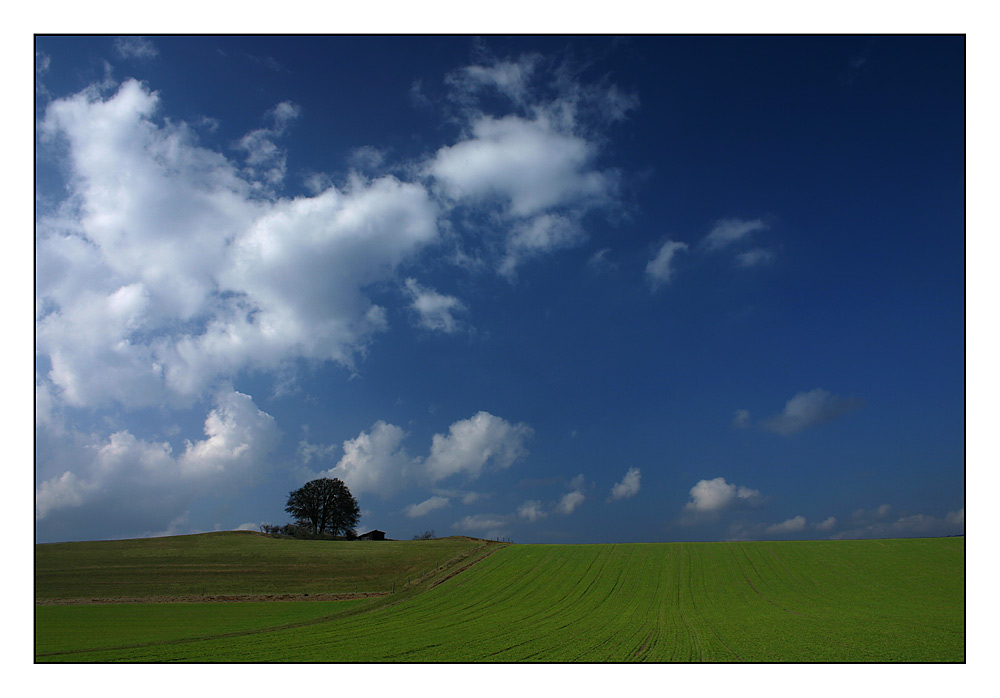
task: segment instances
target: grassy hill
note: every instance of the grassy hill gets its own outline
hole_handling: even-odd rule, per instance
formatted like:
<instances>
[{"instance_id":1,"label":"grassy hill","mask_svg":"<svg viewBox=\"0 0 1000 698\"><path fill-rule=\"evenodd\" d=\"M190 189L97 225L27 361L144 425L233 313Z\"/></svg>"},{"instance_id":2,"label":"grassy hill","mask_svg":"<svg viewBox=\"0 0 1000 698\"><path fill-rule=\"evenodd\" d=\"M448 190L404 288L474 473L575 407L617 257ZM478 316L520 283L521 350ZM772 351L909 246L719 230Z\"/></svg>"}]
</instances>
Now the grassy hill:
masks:
<instances>
[{"instance_id":1,"label":"grassy hill","mask_svg":"<svg viewBox=\"0 0 1000 698\"><path fill-rule=\"evenodd\" d=\"M382 593L414 581L452 560L465 556L488 542L479 539L456 537L425 541L328 541L275 538L252 532L222 532L186 536L110 541L63 543L35 545L35 601L49 601L168 598L190 600L216 596L331 595Z\"/></svg>"},{"instance_id":2,"label":"grassy hill","mask_svg":"<svg viewBox=\"0 0 1000 698\"><path fill-rule=\"evenodd\" d=\"M332 602L46 605L36 606L36 656L39 661L270 661L391 662L462 661L553 662L660 661L783 662L794 661L965 661L964 538L941 539L592 545L496 545L461 558L484 542L465 539L397 543L398 549L373 552L412 566L416 554L429 565L455 551L451 564L438 565L404 592L368 600ZM304 542L261 539L279 558ZM319 543L333 559L354 543ZM183 555L170 568L196 564ZM441 546L441 554L417 550L424 545ZM381 578L392 578L391 563ZM280 579L296 579L289 570Z\"/></svg>"}]
</instances>

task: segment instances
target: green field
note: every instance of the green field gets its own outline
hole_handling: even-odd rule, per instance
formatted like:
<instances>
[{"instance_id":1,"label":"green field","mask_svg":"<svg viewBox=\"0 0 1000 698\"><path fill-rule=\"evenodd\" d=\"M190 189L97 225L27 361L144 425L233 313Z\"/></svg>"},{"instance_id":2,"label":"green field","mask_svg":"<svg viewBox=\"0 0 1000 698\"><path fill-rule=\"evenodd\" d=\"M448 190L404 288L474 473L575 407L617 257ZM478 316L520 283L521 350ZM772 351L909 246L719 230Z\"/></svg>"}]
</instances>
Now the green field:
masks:
<instances>
[{"instance_id":1,"label":"green field","mask_svg":"<svg viewBox=\"0 0 1000 698\"><path fill-rule=\"evenodd\" d=\"M71 592L62 585L71 581L92 590L110 588L101 579L122 574L116 596L170 596L158 586L160 578L188 592L211 579L229 590L246 589L247 581L225 580L208 557L197 562L184 553L185 546L208 545L224 558L226 549L252 547L257 558L233 564L232 570L254 570L255 585L267 580L279 594L281 580L298 581L322 595L320 568L334 574L325 580L330 589L349 590L358 561L381 571L370 579L395 582L397 593L350 601L293 601L214 603L41 604L36 606L36 661L359 662L622 662L630 661L761 662L960 662L965 660L964 538L851 541L581 545L491 545L468 538L388 543L306 542L218 533L209 545L197 537L120 542L112 575L81 552L77 567L55 572L60 556L76 547L112 544L68 544L54 555L37 545L38 598L54 598L54 578L63 598L94 596ZM173 558L153 554L145 583L126 560L155 544L175 551Z\"/></svg>"}]
</instances>

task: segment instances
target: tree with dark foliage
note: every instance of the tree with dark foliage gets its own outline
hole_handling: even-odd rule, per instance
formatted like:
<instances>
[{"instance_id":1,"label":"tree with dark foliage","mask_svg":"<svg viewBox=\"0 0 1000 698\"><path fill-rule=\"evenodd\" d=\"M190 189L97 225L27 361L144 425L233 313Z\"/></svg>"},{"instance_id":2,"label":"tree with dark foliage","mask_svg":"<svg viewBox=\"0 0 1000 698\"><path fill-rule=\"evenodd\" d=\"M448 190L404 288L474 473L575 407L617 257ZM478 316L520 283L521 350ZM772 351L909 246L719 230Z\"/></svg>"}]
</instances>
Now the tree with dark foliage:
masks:
<instances>
[{"instance_id":1,"label":"tree with dark foliage","mask_svg":"<svg viewBox=\"0 0 1000 698\"><path fill-rule=\"evenodd\" d=\"M360 517L360 510L357 501L348 488L340 479L323 477L309 482L299 489L290 492L285 511L294 516L298 524L310 527L313 533L321 535L327 532L334 536L342 535L350 538L355 536L355 529Z\"/></svg>"}]
</instances>

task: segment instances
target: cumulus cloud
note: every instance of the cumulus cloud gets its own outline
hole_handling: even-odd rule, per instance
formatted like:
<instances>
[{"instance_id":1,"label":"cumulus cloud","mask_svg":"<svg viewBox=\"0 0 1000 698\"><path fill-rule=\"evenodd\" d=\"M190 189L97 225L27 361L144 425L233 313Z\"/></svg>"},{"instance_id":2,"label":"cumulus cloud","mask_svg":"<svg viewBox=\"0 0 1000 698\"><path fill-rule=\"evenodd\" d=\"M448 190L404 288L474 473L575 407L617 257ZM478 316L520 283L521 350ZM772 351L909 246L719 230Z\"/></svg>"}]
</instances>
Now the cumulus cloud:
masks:
<instances>
[{"instance_id":1,"label":"cumulus cloud","mask_svg":"<svg viewBox=\"0 0 1000 698\"><path fill-rule=\"evenodd\" d=\"M441 227L472 253L511 277L524 261L582 241L584 216L598 208L616 206L618 173L598 166L604 125L623 118L638 102L612 85L582 86L563 73L553 80L525 57L512 62L485 61L452 81L451 90L465 94L458 138L413 167L392 169L410 181L386 174L386 153L372 148L357 148L347 162L353 169L343 182L321 172L309 176L309 196L280 196L289 168L280 139L303 114L298 105L282 101L263 115L261 126L231 141L225 153L204 146L199 137L206 129L168 116L160 94L138 80L106 81L49 102L38 128L40 156L58 158L66 175L66 197L58 204L42 201L36 223L36 420L46 439L66 429L63 420L99 409L188 409L222 390L238 375L258 372L287 379L299 361L335 362L352 371L378 333L387 331L389 311L371 300L371 288L398 283L400 269L442 240ZM427 459L411 459L402 448L403 430L380 421L345 444L343 458L326 473L341 477L359 491L405 482L433 483L459 473L470 479L491 468L504 469L523 456L530 428L481 413L435 436ZM206 437L173 454L167 443L119 429L109 437L91 436L90 462L160 464L153 471L174 470L186 483L255 459L265 441L262 436L247 453L233 451L248 435L232 431L249 413L227 422L235 402L220 399L206 423ZM39 512L65 511L97 501L102 480L86 467L58 469L48 463L38 485ZM406 289L423 326L443 332L455 331L464 304L414 281ZM121 55L139 59L156 53L148 40L124 38L116 44ZM302 466L332 456L335 448L301 441L297 454ZM487 90L509 101L511 110L486 113L479 98ZM206 117L209 131L221 132L220 123Z\"/></svg>"},{"instance_id":2,"label":"cumulus cloud","mask_svg":"<svg viewBox=\"0 0 1000 698\"><path fill-rule=\"evenodd\" d=\"M54 406L187 405L243 370L274 371L298 359L335 361L350 369L377 333L387 329L387 311L369 300L365 288L394 277L396 269L439 240L442 218L487 202L489 215L470 217L488 223L503 240L471 234L472 255L492 258L498 270L510 277L525 260L578 243L584 236L582 216L596 207L616 205L617 175L595 165L602 138L598 129L636 105L625 93L607 85L584 87L564 75L547 82L545 94L531 84L533 58L486 62L462 71L451 87L470 96L458 140L435 151L418 169L423 179L407 182L390 175L354 175L337 187L321 172L310 177L312 195L281 199L276 192L287 176L286 154L277 141L303 113L295 103L280 102L263 116L265 124L234 142L234 158L199 145L196 128L163 115L160 95L138 80L96 85L49 103L38 130L44 153L60 153L69 172L66 201L39 214L36 229L36 294L38 350L51 366L43 379ZM416 301L423 322L445 332L454 330L458 299L424 289ZM483 89L497 90L511 102L511 113L485 114L477 100ZM350 162L371 173L385 165L384 152L365 146L355 150ZM142 53L143 41L123 38L120 50ZM459 212L453 219L459 229L467 222Z\"/></svg>"},{"instance_id":3,"label":"cumulus cloud","mask_svg":"<svg viewBox=\"0 0 1000 698\"><path fill-rule=\"evenodd\" d=\"M437 483L459 474L467 480L476 480L485 470L504 470L527 454L524 442L534 431L526 424L512 424L483 410L470 418L453 422L447 435L437 433L433 436L429 456L412 458L402 446L407 434L401 427L379 420L370 429L343 443L344 454L336 466L319 475L340 478L355 492L376 494L383 497L391 496L405 487L421 487ZM436 496L416 506L425 508L431 500L438 505L452 497L463 499L463 503L471 503L480 497L479 493L438 490Z\"/></svg>"},{"instance_id":4,"label":"cumulus cloud","mask_svg":"<svg viewBox=\"0 0 1000 698\"><path fill-rule=\"evenodd\" d=\"M500 470L508 467L527 454L524 443L533 433L532 429L524 423L512 424L485 411L481 411L471 418L453 423L447 435L437 434L433 436L430 454L424 463L427 476L434 482L456 475L461 474L470 479L476 478L488 467Z\"/></svg>"},{"instance_id":5,"label":"cumulus cloud","mask_svg":"<svg viewBox=\"0 0 1000 698\"><path fill-rule=\"evenodd\" d=\"M764 429L784 436L793 435L811 427L821 425L862 407L865 402L856 398L842 398L822 389L818 388L810 391L798 393L787 402L782 413L764 421L762 425Z\"/></svg>"},{"instance_id":6,"label":"cumulus cloud","mask_svg":"<svg viewBox=\"0 0 1000 698\"><path fill-rule=\"evenodd\" d=\"M594 147L581 137L561 132L551 120L543 115L533 120L510 115L500 118L483 116L473 124L469 138L454 145L442 147L428 166L428 171L443 188L445 194L455 200L475 200L493 199L501 203L510 214L519 217L529 217L560 205L608 196L613 183L608 175L589 169L589 164L594 156Z\"/></svg>"},{"instance_id":7,"label":"cumulus cloud","mask_svg":"<svg viewBox=\"0 0 1000 698\"><path fill-rule=\"evenodd\" d=\"M611 490L610 500L626 499L635 495L639 492L641 484L641 475L639 467L629 468L622 480L614 485Z\"/></svg>"},{"instance_id":8,"label":"cumulus cloud","mask_svg":"<svg viewBox=\"0 0 1000 698\"><path fill-rule=\"evenodd\" d=\"M445 295L419 285L413 277L405 280L405 289L411 298L411 307L418 315L419 325L425 329L444 332L449 334L456 332L459 328L459 324L452 313L465 311L465 305L456 297Z\"/></svg>"},{"instance_id":9,"label":"cumulus cloud","mask_svg":"<svg viewBox=\"0 0 1000 698\"><path fill-rule=\"evenodd\" d=\"M674 256L679 252L686 251L689 246L685 243L668 240L663 243L654 257L647 265L645 271L648 283L654 291L664 284L670 283L673 272L672 264Z\"/></svg>"},{"instance_id":10,"label":"cumulus cloud","mask_svg":"<svg viewBox=\"0 0 1000 698\"><path fill-rule=\"evenodd\" d=\"M36 521L42 522L54 514L69 509L85 508L99 513L108 522L119 516L130 515L149 529L161 526L154 519L169 521L199 497L226 494L252 483L267 467L267 458L278 442L280 433L272 417L257 408L248 395L231 391L219 395L204 422L204 439L194 442L186 441L183 451L175 456L169 442L146 441L125 430L114 432L108 439L85 446L77 455L79 464L59 475L42 481L36 490Z\"/></svg>"},{"instance_id":11,"label":"cumulus cloud","mask_svg":"<svg viewBox=\"0 0 1000 698\"><path fill-rule=\"evenodd\" d=\"M320 475L340 479L355 493L372 493L384 497L397 493L411 475L413 461L402 446L406 434L402 428L379 420L367 431L360 432L358 436L343 443L344 454L336 466Z\"/></svg>"},{"instance_id":12,"label":"cumulus cloud","mask_svg":"<svg viewBox=\"0 0 1000 698\"><path fill-rule=\"evenodd\" d=\"M424 188L388 177L354 181L343 191L331 187L317 196L259 202L238 168L222 156L197 146L190 130L181 123L155 124L158 95L131 79L105 100L96 88L50 104L40 130L44 138L65 143L72 172L71 196L63 207L39 218L36 250L38 351L49 358L51 394L73 406L161 404L179 396L192 399L221 379L247 368L272 369L295 357L330 359L349 366L372 334L385 328L385 311L367 301L361 290L437 237L436 208ZM273 118L276 128L294 117L294 107L278 105Z\"/></svg>"},{"instance_id":13,"label":"cumulus cloud","mask_svg":"<svg viewBox=\"0 0 1000 698\"><path fill-rule=\"evenodd\" d=\"M762 499L761 492L747 487L728 483L723 477L718 477L711 480L700 480L690 491L690 500L685 506L685 510L697 513L713 513L739 506L758 504Z\"/></svg>"},{"instance_id":14,"label":"cumulus cloud","mask_svg":"<svg viewBox=\"0 0 1000 698\"><path fill-rule=\"evenodd\" d=\"M584 475L580 474L572 479L568 484L571 491L563 495L554 507L555 512L564 515L570 515L585 501L586 497L583 491L585 489L586 483Z\"/></svg>"},{"instance_id":15,"label":"cumulus cloud","mask_svg":"<svg viewBox=\"0 0 1000 698\"><path fill-rule=\"evenodd\" d=\"M489 227L503 236L498 271L512 279L519 264L554 250L578 244L586 237L580 222L587 211L617 206L619 175L612 169L599 169L596 164L602 139L597 130L602 126L621 119L639 103L635 98L608 84L583 86L555 65L541 67L545 60L533 54L515 60L489 59L451 73L446 80L450 100L460 107L458 120L465 128L458 142L439 148L422 169L439 193L453 206L485 205L495 214ZM493 114L483 110L484 95L489 96ZM500 108L500 102L507 104L507 114Z\"/></svg>"},{"instance_id":16,"label":"cumulus cloud","mask_svg":"<svg viewBox=\"0 0 1000 698\"><path fill-rule=\"evenodd\" d=\"M450 501L447 497L437 496L433 496L422 502L406 507L405 512L408 517L415 518L423 516L435 510L450 506Z\"/></svg>"},{"instance_id":17,"label":"cumulus cloud","mask_svg":"<svg viewBox=\"0 0 1000 698\"><path fill-rule=\"evenodd\" d=\"M159 96L137 81L128 79L106 98L97 86L49 104L39 130L44 142L62 145L71 175L67 202L39 217L36 238L36 326L39 352L52 363L47 378L52 396L69 405L92 407L116 402L130 407L189 401L245 368L272 370L296 358L332 360L350 367L373 335L386 327L385 310L369 302L362 289L391 275L396 267L438 238L437 207L424 187L388 176L373 179L353 178L341 189L330 187L311 197L264 199L246 171L222 155L199 146L192 130L179 121L158 122ZM298 113L296 106L284 102L271 111L269 132L281 132Z\"/></svg>"}]
</instances>

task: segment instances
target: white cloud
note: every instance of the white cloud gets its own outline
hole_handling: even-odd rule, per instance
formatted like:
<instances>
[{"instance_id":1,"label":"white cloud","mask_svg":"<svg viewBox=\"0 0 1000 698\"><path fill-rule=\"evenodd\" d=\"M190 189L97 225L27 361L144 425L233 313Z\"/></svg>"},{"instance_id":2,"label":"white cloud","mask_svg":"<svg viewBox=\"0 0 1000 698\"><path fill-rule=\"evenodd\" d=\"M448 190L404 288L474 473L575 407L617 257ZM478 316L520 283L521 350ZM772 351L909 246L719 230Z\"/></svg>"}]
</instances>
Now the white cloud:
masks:
<instances>
[{"instance_id":1,"label":"white cloud","mask_svg":"<svg viewBox=\"0 0 1000 698\"><path fill-rule=\"evenodd\" d=\"M542 503L534 500L530 500L523 503L519 508L517 513L519 517L527 520L533 522L545 517L547 513Z\"/></svg>"},{"instance_id":2,"label":"white cloud","mask_svg":"<svg viewBox=\"0 0 1000 698\"><path fill-rule=\"evenodd\" d=\"M686 510L699 513L711 513L720 511L740 505L752 505L760 502L762 498L759 491L742 486L728 483L723 477L718 477L711 480L700 480L690 491L690 500L685 506Z\"/></svg>"},{"instance_id":3,"label":"white cloud","mask_svg":"<svg viewBox=\"0 0 1000 698\"><path fill-rule=\"evenodd\" d=\"M568 515L573 513L585 499L585 495L580 490L573 490L562 497L556 506L556 511L561 514Z\"/></svg>"},{"instance_id":4,"label":"white cloud","mask_svg":"<svg viewBox=\"0 0 1000 698\"><path fill-rule=\"evenodd\" d=\"M154 58L158 55L158 51L154 44L149 39L139 36L117 37L114 42L114 48L120 57L128 59L134 58L135 59L146 60Z\"/></svg>"},{"instance_id":5,"label":"white cloud","mask_svg":"<svg viewBox=\"0 0 1000 698\"><path fill-rule=\"evenodd\" d=\"M445 332L450 334L456 332L459 328L459 324L452 313L465 311L465 305L456 297L442 294L434 290L423 287L417 283L415 279L409 278L405 282L405 288L412 300L411 306L418 314L420 326L426 329Z\"/></svg>"},{"instance_id":6,"label":"white cloud","mask_svg":"<svg viewBox=\"0 0 1000 698\"><path fill-rule=\"evenodd\" d=\"M810 391L798 393L787 402L782 413L763 422L763 429L785 436L796 434L806 429L826 423L863 406L864 401L854 398L842 398L818 388Z\"/></svg>"},{"instance_id":7,"label":"white cloud","mask_svg":"<svg viewBox=\"0 0 1000 698\"><path fill-rule=\"evenodd\" d=\"M814 524L815 528L822 531L827 531L831 530L836 526L837 520L835 517L832 516L819 523Z\"/></svg>"},{"instance_id":8,"label":"white cloud","mask_svg":"<svg viewBox=\"0 0 1000 698\"><path fill-rule=\"evenodd\" d=\"M546 60L532 54L513 60L490 59L454 72L446 80L451 101L460 106L458 120L465 128L459 141L441 148L425 163L423 171L442 197L458 208L482 204L492 213L481 237L491 240L499 236L503 241L497 246L489 242L487 252L499 251L498 272L512 278L519 264L555 250L578 244L586 237L581 222L587 211L617 206L619 175L614 169L600 170L595 165L603 138L595 129L617 120L639 104L637 98L607 84L584 86L560 66L543 66ZM506 105L509 113L485 113L483 96L489 94L491 108ZM474 218L483 222L482 209Z\"/></svg>"},{"instance_id":9,"label":"white cloud","mask_svg":"<svg viewBox=\"0 0 1000 698\"><path fill-rule=\"evenodd\" d=\"M612 487L610 499L614 500L630 498L639 492L641 484L641 476L640 469L633 467L628 470L622 480Z\"/></svg>"},{"instance_id":10,"label":"white cloud","mask_svg":"<svg viewBox=\"0 0 1000 698\"><path fill-rule=\"evenodd\" d=\"M732 218L718 220L703 242L710 250L717 250L733 244L746 238L753 232L767 228L767 224L759 219L747 220Z\"/></svg>"},{"instance_id":11,"label":"white cloud","mask_svg":"<svg viewBox=\"0 0 1000 698\"><path fill-rule=\"evenodd\" d=\"M226 495L254 481L268 465L268 456L277 444L279 431L272 417L258 409L249 396L235 391L219 394L204 423L205 439L195 442L187 441L183 452L174 457L170 443L145 441L124 430L115 432L105 441L93 443L78 451L73 469L41 482L36 491L36 521L41 522L57 512L80 508L98 513L107 522L127 514L150 531L176 517L178 511L200 497Z\"/></svg>"},{"instance_id":12,"label":"white cloud","mask_svg":"<svg viewBox=\"0 0 1000 698\"><path fill-rule=\"evenodd\" d=\"M65 204L39 216L36 231L36 331L39 354L52 363L44 382L54 402L89 408L115 402L127 406L187 404L243 369L273 370L296 358L332 360L349 367L375 333L386 329L385 310L369 302L362 289L392 276L396 267L438 239L438 208L424 187L387 176L369 180L355 177L342 189L330 187L313 196L271 200L247 172L220 154L198 146L194 132L180 121L156 121L160 97L137 81L128 79L106 98L97 86L49 104L39 130L43 143L63 143L70 174ZM269 113L270 133L277 134L299 113L294 105L282 102ZM262 139L245 143L261 168L269 167Z\"/></svg>"},{"instance_id":13,"label":"white cloud","mask_svg":"<svg viewBox=\"0 0 1000 698\"><path fill-rule=\"evenodd\" d=\"M208 438L194 443L187 441L185 451L178 460L182 475L203 479L224 474L228 476L241 472L250 472L261 467L264 458L277 443L279 433L273 417L257 408L250 396L234 391L223 395L219 398L216 408L211 411L205 421L204 432Z\"/></svg>"},{"instance_id":14,"label":"white cloud","mask_svg":"<svg viewBox=\"0 0 1000 698\"><path fill-rule=\"evenodd\" d=\"M241 524L233 530L242 531L260 531L260 523L247 522Z\"/></svg>"},{"instance_id":15,"label":"white cloud","mask_svg":"<svg viewBox=\"0 0 1000 698\"><path fill-rule=\"evenodd\" d=\"M782 534L799 532L805 529L806 525L806 518L800 515L784 521L780 523L769 526L764 531L769 534Z\"/></svg>"},{"instance_id":16,"label":"white cloud","mask_svg":"<svg viewBox=\"0 0 1000 698\"><path fill-rule=\"evenodd\" d=\"M405 512L408 517L414 518L423 516L435 510L449 506L450 501L447 497L437 496L432 497L417 504L411 505L406 507Z\"/></svg>"},{"instance_id":17,"label":"white cloud","mask_svg":"<svg viewBox=\"0 0 1000 698\"><path fill-rule=\"evenodd\" d=\"M402 446L407 433L401 427L379 420L367 431L362 431L356 438L343 442L344 454L336 466L319 475L341 478L354 492L374 493L384 497L393 495L404 487L426 486L459 474L470 480L476 479L487 469L504 470L526 454L524 442L533 432L526 424L512 425L503 419L482 411L468 419L457 421L450 426L448 435L437 434L433 436L430 452L426 458L412 458ZM479 493L438 490L435 502L455 496L468 504L480 497Z\"/></svg>"},{"instance_id":18,"label":"white cloud","mask_svg":"<svg viewBox=\"0 0 1000 698\"><path fill-rule=\"evenodd\" d=\"M378 420L368 432L362 431L356 438L343 442L344 454L336 466L320 475L340 479L355 493L372 493L385 497L395 494L412 474L411 469L414 462L400 445L407 434L400 427Z\"/></svg>"},{"instance_id":19,"label":"white cloud","mask_svg":"<svg viewBox=\"0 0 1000 698\"><path fill-rule=\"evenodd\" d=\"M364 290L394 277L397 268L440 239L441 207L423 183L402 181L392 176L366 178L356 174L339 188L322 172L309 177L313 195L279 199L274 191L286 178L286 155L276 141L302 113L296 104L281 101L265 115L265 125L237 140L240 162L198 144L197 129L162 115L160 95L131 78L116 86L108 81L49 103L38 131L43 148L65 156L69 194L61 206L41 212L36 225L36 331L39 354L52 365L41 381L52 406L187 406L244 370L275 371L298 359L335 361L350 369L377 332L387 329L387 311L371 302ZM452 85L474 97L462 117L465 130L457 142L439 149L421 168L428 181L454 205L494 202L487 218L503 240L469 235L472 257L457 242L454 259L489 259L511 277L522 261L583 240L582 216L595 207L615 205L617 174L594 166L601 139L590 127L620 117L637 102L612 86L582 87L563 73L547 83L547 97L530 85L533 57L512 62L492 61L468 69ZM457 298L421 295L421 320L445 332L454 329ZM518 113L495 116L480 112L474 95L488 85L512 99ZM369 147L355 150L352 161L371 170L384 166L384 153ZM148 54L150 43L130 38L119 41L121 50Z\"/></svg>"},{"instance_id":20,"label":"white cloud","mask_svg":"<svg viewBox=\"0 0 1000 698\"><path fill-rule=\"evenodd\" d=\"M675 253L687 250L689 246L685 243L668 240L662 244L654 258L648 262L645 270L648 282L654 291L664 284L670 283L673 272L672 264Z\"/></svg>"},{"instance_id":21,"label":"white cloud","mask_svg":"<svg viewBox=\"0 0 1000 698\"><path fill-rule=\"evenodd\" d=\"M505 469L527 453L523 443L533 434L532 429L524 423L512 424L483 410L470 418L453 423L450 427L448 435L437 434L433 436L430 454L425 463L425 471L428 477L435 482L461 473L469 479L477 478L487 466L497 469Z\"/></svg>"},{"instance_id":22,"label":"white cloud","mask_svg":"<svg viewBox=\"0 0 1000 698\"><path fill-rule=\"evenodd\" d=\"M513 217L531 217L558 206L574 203L588 203L607 198L613 191L615 183L611 175L589 168L595 154L595 148L582 137L560 131L548 116L540 115L535 120L509 115L501 118L482 116L472 123L470 137L460 142L440 149L428 166L428 173L434 177L449 198L458 201L497 200Z\"/></svg>"}]
</instances>

